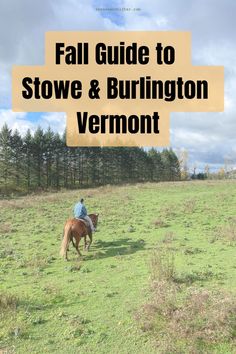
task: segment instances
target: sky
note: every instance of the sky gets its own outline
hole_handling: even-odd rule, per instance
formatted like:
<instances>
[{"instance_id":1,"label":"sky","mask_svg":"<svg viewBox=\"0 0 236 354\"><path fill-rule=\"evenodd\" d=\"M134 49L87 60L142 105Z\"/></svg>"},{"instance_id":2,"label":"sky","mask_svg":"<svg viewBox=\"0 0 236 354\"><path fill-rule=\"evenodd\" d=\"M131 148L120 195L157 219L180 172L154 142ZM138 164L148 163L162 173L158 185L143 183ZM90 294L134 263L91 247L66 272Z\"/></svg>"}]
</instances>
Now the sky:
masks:
<instances>
[{"instance_id":1,"label":"sky","mask_svg":"<svg viewBox=\"0 0 236 354\"><path fill-rule=\"evenodd\" d=\"M184 149L188 151L190 169L194 166L201 170L208 164L213 172L227 161L236 167L236 65L236 23L235 19L236 7L236 0L145 0L118 0L114 1L102 0L1 0L0 5L0 128L6 122L11 129L18 129L23 135L29 127L34 132L39 124L44 130L50 125L52 129L62 134L65 127L65 113L14 113L11 109L11 71L13 65L44 65L44 36L46 31L54 30L58 31L69 30L77 31L82 30L106 31L113 30L153 30L159 31L166 30L191 31L192 36L192 65L223 65L225 69L225 111L212 113L171 113L171 146L177 153Z\"/></svg>"}]
</instances>

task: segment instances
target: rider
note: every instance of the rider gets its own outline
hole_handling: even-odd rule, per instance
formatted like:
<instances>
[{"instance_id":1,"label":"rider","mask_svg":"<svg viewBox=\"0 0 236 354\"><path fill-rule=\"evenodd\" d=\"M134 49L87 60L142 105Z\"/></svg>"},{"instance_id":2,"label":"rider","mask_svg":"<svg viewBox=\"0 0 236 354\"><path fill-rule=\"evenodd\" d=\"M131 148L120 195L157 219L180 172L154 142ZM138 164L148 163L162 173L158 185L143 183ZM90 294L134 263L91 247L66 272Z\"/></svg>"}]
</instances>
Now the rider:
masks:
<instances>
[{"instance_id":1,"label":"rider","mask_svg":"<svg viewBox=\"0 0 236 354\"><path fill-rule=\"evenodd\" d=\"M93 233L95 230L95 229L91 219L88 215L87 212L87 210L84 204L84 200L85 199L81 198L80 202L77 203L74 208L74 217L79 219L83 219L87 221L88 221L89 224L92 231Z\"/></svg>"}]
</instances>

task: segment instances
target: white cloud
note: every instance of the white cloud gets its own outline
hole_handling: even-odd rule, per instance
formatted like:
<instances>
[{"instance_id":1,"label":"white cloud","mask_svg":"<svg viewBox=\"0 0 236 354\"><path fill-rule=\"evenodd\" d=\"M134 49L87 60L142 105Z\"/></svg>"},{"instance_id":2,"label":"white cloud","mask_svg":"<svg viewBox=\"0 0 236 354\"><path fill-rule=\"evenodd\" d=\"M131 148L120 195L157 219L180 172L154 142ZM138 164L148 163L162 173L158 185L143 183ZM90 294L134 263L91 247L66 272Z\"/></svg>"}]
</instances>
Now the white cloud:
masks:
<instances>
[{"instance_id":1,"label":"white cloud","mask_svg":"<svg viewBox=\"0 0 236 354\"><path fill-rule=\"evenodd\" d=\"M51 113L47 113L43 114L39 122L41 127L45 130L50 126L52 130L57 132L62 135L65 130L66 126L66 114L62 112L49 112Z\"/></svg>"},{"instance_id":2,"label":"white cloud","mask_svg":"<svg viewBox=\"0 0 236 354\"><path fill-rule=\"evenodd\" d=\"M75 30L73 31L86 30L112 30L112 22L108 19L103 18L100 12L96 11L90 0L43 0L39 1L25 0L1 0L0 25L0 107L9 107L11 104L11 71L13 65L44 65L44 59L45 32L55 30L62 31ZM114 25L114 29L118 28Z\"/></svg>"},{"instance_id":3,"label":"white cloud","mask_svg":"<svg viewBox=\"0 0 236 354\"><path fill-rule=\"evenodd\" d=\"M25 0L1 0L0 27L0 106L5 109L0 110L0 127L5 120L11 128L18 129L24 134L28 127L34 131L39 123L45 129L50 125L61 133L64 129L65 124L64 113L46 113L37 118L36 122L31 121L26 113L15 113L9 110L11 99L11 68L13 64L22 65L42 65L44 61L44 35L46 31L55 30L184 30L192 32L192 57L194 65L225 65L225 113L175 113L171 115L171 143L174 148L186 147L190 153L191 160L203 163L211 163L217 165L223 161L225 156L236 157L236 141L235 137L236 125L235 113L236 109L235 99L236 85L236 44L235 40L236 26L235 16L236 10L236 0L194 0L190 1L182 0L159 1L155 0L144 1L138 0L96 1L96 6L109 4L109 7L118 7L141 8L141 11L104 12L95 10L95 1L89 0L43 0L39 1Z\"/></svg>"},{"instance_id":4,"label":"white cloud","mask_svg":"<svg viewBox=\"0 0 236 354\"><path fill-rule=\"evenodd\" d=\"M36 122L33 122L28 119L28 114L21 112L14 112L9 109L0 109L0 130L5 123L6 123L10 129L14 130L18 130L22 135L26 135L25 134L29 128L33 133L39 125L45 132L50 126L53 131L60 133L58 134L63 134L66 124L66 117L65 113L59 112L61 113L56 113L52 112L48 113L43 113Z\"/></svg>"},{"instance_id":5,"label":"white cloud","mask_svg":"<svg viewBox=\"0 0 236 354\"><path fill-rule=\"evenodd\" d=\"M198 165L210 164L212 166L218 166L223 163L226 156L236 161L236 141L235 137L236 127L236 121L235 117L236 113L235 95L236 89L236 45L235 41L236 23L234 14L236 13L236 1L232 0L220 1L222 0L195 0L187 2L183 0L158 1L152 0L145 2L141 0L124 0L120 1L127 6L140 7L142 12L130 12L125 13L123 25L125 29L154 30L181 30L190 31L192 35L192 61L193 65L223 65L225 68L225 111L221 113L171 113L171 145L178 150L182 148L188 149L191 162L198 161Z\"/></svg>"},{"instance_id":6,"label":"white cloud","mask_svg":"<svg viewBox=\"0 0 236 354\"><path fill-rule=\"evenodd\" d=\"M31 122L27 120L27 113L18 112L14 112L8 109L1 109L0 112L0 129L6 123L11 130L15 130L17 129L21 134L25 134L28 128L29 129L34 130L34 124Z\"/></svg>"}]
</instances>

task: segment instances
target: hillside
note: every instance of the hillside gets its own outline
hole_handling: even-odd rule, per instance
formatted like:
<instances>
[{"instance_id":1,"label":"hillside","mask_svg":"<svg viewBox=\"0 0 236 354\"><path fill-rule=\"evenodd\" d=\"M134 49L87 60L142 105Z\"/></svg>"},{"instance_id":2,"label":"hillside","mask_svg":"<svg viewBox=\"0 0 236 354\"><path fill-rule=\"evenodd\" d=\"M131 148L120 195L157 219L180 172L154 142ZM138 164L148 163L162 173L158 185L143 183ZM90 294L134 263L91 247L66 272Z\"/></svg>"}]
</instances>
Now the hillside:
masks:
<instances>
[{"instance_id":1,"label":"hillside","mask_svg":"<svg viewBox=\"0 0 236 354\"><path fill-rule=\"evenodd\" d=\"M159 332L154 334L149 330L144 330L137 319L137 313L152 297L150 287L150 278L153 271L153 250L165 252L167 259L170 254L174 261L175 280L185 292L191 287L230 294L236 291L235 247L236 239L236 181L174 182L154 184L149 183L118 187L109 186L79 191L74 191L37 195L16 199L0 201L0 348L6 349L8 353L128 353L164 353L163 349L158 348L156 341ZM78 260L75 250L70 246L68 263L59 258L59 252L64 221L72 215L73 205L82 195L89 212L99 212L98 230L94 235L94 241L89 253L84 252L81 244L82 259ZM225 338L209 344L215 353L233 353L232 342ZM183 353L188 352L183 343Z\"/></svg>"}]
</instances>

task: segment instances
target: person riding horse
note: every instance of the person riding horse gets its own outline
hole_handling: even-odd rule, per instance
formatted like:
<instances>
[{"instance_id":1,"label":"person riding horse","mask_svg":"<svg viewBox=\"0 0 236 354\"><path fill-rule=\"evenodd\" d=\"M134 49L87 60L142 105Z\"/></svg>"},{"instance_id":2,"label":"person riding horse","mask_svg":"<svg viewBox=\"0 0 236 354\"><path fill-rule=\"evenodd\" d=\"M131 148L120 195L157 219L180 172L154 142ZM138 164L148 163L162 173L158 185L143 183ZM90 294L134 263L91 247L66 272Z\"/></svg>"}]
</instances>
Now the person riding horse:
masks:
<instances>
[{"instance_id":1,"label":"person riding horse","mask_svg":"<svg viewBox=\"0 0 236 354\"><path fill-rule=\"evenodd\" d=\"M77 219L83 219L88 222L92 232L96 231L96 230L91 219L88 215L87 210L84 204L84 200L85 199L81 198L80 202L77 203L74 208L74 217Z\"/></svg>"},{"instance_id":2,"label":"person riding horse","mask_svg":"<svg viewBox=\"0 0 236 354\"><path fill-rule=\"evenodd\" d=\"M67 220L65 224L63 233L63 237L61 245L60 255L66 260L68 260L67 253L69 249L69 245L71 241L76 250L79 256L82 256L79 249L79 244L81 239L84 238L84 249L88 251L91 245L93 237L92 236L92 229L81 219L73 218L71 218ZM93 229L97 226L99 213L92 213L94 214L89 214L89 218L90 218L93 224ZM86 239L86 235L87 236L89 237L89 241L87 243Z\"/></svg>"}]
</instances>

